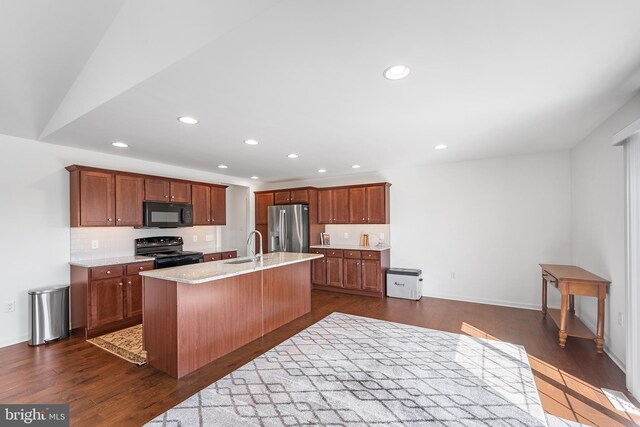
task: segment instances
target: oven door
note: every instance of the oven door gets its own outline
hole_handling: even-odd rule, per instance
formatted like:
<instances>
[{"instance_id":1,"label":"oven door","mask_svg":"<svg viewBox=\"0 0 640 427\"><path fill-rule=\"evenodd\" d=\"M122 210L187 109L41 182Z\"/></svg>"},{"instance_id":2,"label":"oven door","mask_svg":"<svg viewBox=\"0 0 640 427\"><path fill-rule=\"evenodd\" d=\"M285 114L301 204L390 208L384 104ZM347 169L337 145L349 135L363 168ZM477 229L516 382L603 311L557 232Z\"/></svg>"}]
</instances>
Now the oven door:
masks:
<instances>
[{"instance_id":1,"label":"oven door","mask_svg":"<svg viewBox=\"0 0 640 427\"><path fill-rule=\"evenodd\" d=\"M144 227L151 228L165 228L188 227L193 226L193 208L191 204L181 203L143 202L143 211Z\"/></svg>"}]
</instances>

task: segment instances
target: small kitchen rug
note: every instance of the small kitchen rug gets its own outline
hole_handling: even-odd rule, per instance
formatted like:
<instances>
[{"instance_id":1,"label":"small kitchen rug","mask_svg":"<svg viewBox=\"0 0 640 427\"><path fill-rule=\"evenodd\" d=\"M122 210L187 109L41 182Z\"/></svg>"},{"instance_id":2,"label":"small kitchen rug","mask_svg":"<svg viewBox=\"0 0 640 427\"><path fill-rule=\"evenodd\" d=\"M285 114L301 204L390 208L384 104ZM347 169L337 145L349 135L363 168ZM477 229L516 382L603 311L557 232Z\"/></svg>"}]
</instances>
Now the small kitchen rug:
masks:
<instances>
[{"instance_id":1,"label":"small kitchen rug","mask_svg":"<svg viewBox=\"0 0 640 427\"><path fill-rule=\"evenodd\" d=\"M90 343L98 347L139 366L147 363L147 353L143 350L142 339L142 325L135 326L87 340Z\"/></svg>"},{"instance_id":2,"label":"small kitchen rug","mask_svg":"<svg viewBox=\"0 0 640 427\"><path fill-rule=\"evenodd\" d=\"M293 425L394 426L410 425L511 427L516 426L542 427L547 425L525 349L518 345L338 313L334 313L197 393L148 423L146 427L195 426L289 426Z\"/></svg>"}]
</instances>

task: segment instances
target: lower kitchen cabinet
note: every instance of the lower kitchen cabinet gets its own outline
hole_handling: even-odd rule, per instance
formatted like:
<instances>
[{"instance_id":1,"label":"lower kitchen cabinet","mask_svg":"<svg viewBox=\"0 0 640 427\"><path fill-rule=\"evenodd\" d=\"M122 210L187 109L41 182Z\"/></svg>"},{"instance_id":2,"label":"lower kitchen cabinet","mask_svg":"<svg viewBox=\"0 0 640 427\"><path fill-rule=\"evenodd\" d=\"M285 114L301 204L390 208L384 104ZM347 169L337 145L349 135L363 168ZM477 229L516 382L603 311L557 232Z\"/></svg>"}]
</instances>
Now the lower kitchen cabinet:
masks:
<instances>
[{"instance_id":1,"label":"lower kitchen cabinet","mask_svg":"<svg viewBox=\"0 0 640 427\"><path fill-rule=\"evenodd\" d=\"M309 253L324 254L324 258L312 260L312 283L315 289L334 290L342 292L368 295L383 296L385 292L385 276L390 264L390 251L345 250L312 248Z\"/></svg>"},{"instance_id":2,"label":"lower kitchen cabinet","mask_svg":"<svg viewBox=\"0 0 640 427\"><path fill-rule=\"evenodd\" d=\"M224 259L228 259L237 258L237 251L228 251L224 252L220 252L210 253L204 254L204 262L218 261Z\"/></svg>"},{"instance_id":3,"label":"lower kitchen cabinet","mask_svg":"<svg viewBox=\"0 0 640 427\"><path fill-rule=\"evenodd\" d=\"M71 265L71 327L74 332L87 338L96 336L141 323L142 317L142 277L137 273L153 269L154 261L91 268Z\"/></svg>"}]
</instances>

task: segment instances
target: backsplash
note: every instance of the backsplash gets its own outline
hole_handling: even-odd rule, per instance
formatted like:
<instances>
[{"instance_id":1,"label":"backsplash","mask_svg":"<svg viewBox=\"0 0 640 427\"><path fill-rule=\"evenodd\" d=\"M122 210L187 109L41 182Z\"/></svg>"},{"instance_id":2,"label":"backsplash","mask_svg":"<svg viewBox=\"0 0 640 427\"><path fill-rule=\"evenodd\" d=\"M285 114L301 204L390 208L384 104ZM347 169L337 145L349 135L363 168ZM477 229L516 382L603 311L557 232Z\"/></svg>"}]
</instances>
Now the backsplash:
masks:
<instances>
[{"instance_id":1,"label":"backsplash","mask_svg":"<svg viewBox=\"0 0 640 427\"><path fill-rule=\"evenodd\" d=\"M222 242L223 226L198 226L194 227L167 229L137 229L129 227L85 227L71 228L71 240L70 244L71 252L71 261L98 259L135 255L134 241L137 238L160 236L181 236L184 240L184 249L200 251L211 248L222 248ZM98 240L98 248L92 249L93 240ZM244 248L229 248L240 250ZM195 236L198 241L193 241Z\"/></svg>"},{"instance_id":2,"label":"backsplash","mask_svg":"<svg viewBox=\"0 0 640 427\"><path fill-rule=\"evenodd\" d=\"M363 232L369 234L369 242L370 246L375 246L380 240L380 233L384 235L383 242L388 245L390 241L390 224L327 224L325 227L325 232L329 233L331 244L335 244L358 245L360 242L360 237ZM346 232L349 237L344 237Z\"/></svg>"}]
</instances>

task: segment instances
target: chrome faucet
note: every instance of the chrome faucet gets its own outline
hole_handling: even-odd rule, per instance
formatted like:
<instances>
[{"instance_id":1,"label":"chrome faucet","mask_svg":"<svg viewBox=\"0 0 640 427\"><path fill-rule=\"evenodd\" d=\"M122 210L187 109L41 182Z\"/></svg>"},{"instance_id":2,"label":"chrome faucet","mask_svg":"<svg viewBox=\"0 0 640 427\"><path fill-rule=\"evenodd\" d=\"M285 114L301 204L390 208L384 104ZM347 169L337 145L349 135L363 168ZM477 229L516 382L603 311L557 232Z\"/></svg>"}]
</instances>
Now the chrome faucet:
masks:
<instances>
[{"instance_id":1,"label":"chrome faucet","mask_svg":"<svg viewBox=\"0 0 640 427\"><path fill-rule=\"evenodd\" d=\"M259 237L259 254L255 255L255 250L251 250L254 255L254 261L260 261L262 264L263 258L263 257L262 234L257 230L255 230L250 232L246 244L249 245L252 235L253 237L256 233Z\"/></svg>"}]
</instances>

